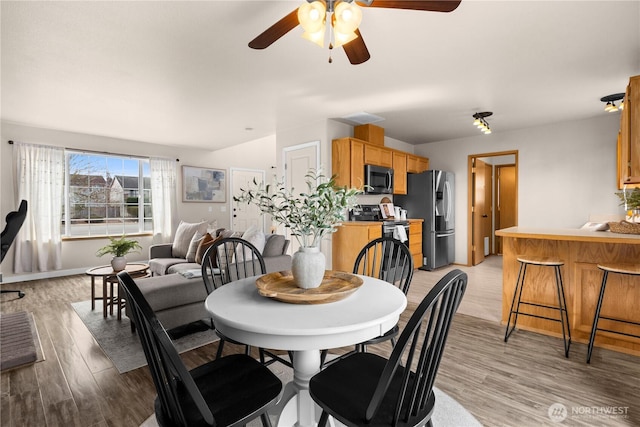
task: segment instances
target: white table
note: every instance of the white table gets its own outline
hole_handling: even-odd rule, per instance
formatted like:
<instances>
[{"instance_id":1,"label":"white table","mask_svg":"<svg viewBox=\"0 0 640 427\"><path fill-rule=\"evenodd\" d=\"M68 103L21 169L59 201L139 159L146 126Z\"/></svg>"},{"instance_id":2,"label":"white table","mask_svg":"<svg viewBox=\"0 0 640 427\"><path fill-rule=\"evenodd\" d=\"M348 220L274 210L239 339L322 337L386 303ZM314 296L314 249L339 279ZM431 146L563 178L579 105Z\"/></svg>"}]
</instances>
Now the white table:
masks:
<instances>
[{"instance_id":1,"label":"white table","mask_svg":"<svg viewBox=\"0 0 640 427\"><path fill-rule=\"evenodd\" d=\"M309 305L284 303L259 295L255 283L256 276L227 284L217 289L206 298L205 306L212 316L217 329L224 335L237 341L258 347L293 351L294 379L285 386L281 402L278 406L282 408L277 425L312 426L316 424L316 407L308 392L309 380L320 369L320 350L353 345L376 337L390 330L398 321L407 304L405 295L396 287L384 281L361 275L365 283L354 293L341 301L324 304Z\"/></svg>"}]
</instances>

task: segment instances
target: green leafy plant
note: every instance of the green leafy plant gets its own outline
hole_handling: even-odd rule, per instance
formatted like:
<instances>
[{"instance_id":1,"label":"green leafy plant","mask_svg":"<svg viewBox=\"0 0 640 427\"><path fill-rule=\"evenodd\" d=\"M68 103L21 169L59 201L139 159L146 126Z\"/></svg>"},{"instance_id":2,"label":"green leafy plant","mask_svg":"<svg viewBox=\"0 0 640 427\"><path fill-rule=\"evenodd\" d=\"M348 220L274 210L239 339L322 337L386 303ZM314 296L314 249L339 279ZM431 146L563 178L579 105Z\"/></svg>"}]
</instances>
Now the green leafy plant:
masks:
<instances>
[{"instance_id":1,"label":"green leafy plant","mask_svg":"<svg viewBox=\"0 0 640 427\"><path fill-rule=\"evenodd\" d=\"M294 188L286 189L283 180L272 185L262 183L258 184L254 179L249 189L241 189L241 196L234 196L234 201L256 205L262 213L271 215L274 221L285 226L303 247L317 247L325 235L335 232L342 221L346 219L347 210L357 205L357 195L363 193L361 189L336 186L335 175L328 179L320 169L310 169L305 176L307 187L306 192L296 193Z\"/></svg>"},{"instance_id":2,"label":"green leafy plant","mask_svg":"<svg viewBox=\"0 0 640 427\"><path fill-rule=\"evenodd\" d=\"M122 238L109 237L111 243L99 249L95 254L100 257L106 254L112 254L116 257L122 257L131 252L142 249L137 240L128 239L124 236L120 237Z\"/></svg>"},{"instance_id":3,"label":"green leafy plant","mask_svg":"<svg viewBox=\"0 0 640 427\"><path fill-rule=\"evenodd\" d=\"M640 188L635 188L631 191L627 191L625 190L621 192L615 193L621 200L620 206L625 206L625 209L632 210L640 209Z\"/></svg>"}]
</instances>

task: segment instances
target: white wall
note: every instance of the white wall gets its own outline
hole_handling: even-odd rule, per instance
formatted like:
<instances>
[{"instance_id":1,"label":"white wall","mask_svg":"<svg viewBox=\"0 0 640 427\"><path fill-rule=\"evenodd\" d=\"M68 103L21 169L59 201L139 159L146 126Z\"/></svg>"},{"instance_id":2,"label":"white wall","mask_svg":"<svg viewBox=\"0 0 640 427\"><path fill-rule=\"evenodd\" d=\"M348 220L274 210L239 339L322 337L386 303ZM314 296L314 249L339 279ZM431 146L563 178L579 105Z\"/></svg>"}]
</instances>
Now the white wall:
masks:
<instances>
[{"instance_id":1,"label":"white wall","mask_svg":"<svg viewBox=\"0 0 640 427\"><path fill-rule=\"evenodd\" d=\"M259 139L237 146L215 151L200 150L175 146L169 146L47 129L38 128L2 122L0 150L1 179L0 190L0 212L3 218L18 207L14 185L13 156L13 146L8 144L8 140L78 149L106 152L124 155L154 156L180 159L178 170L178 214L180 219L189 222L204 220L212 221L216 220L219 227L230 227L231 196L227 193L226 203L182 203L181 198L181 165L207 167L225 169L228 173L230 167L243 167L267 171L276 164L275 136ZM90 267L108 263L107 258L98 258L94 255L97 249L106 244L107 239L64 240L62 244L62 270L55 272L38 273L17 275L13 275L13 247L0 266L4 282L21 281L83 272ZM141 252L128 255L129 260L144 260L148 258L148 248L151 243L151 236L140 236L139 240L143 248Z\"/></svg>"},{"instance_id":2,"label":"white wall","mask_svg":"<svg viewBox=\"0 0 640 427\"><path fill-rule=\"evenodd\" d=\"M469 155L514 150L518 150L518 225L527 227L576 228L585 223L591 214L623 214L622 208L618 206L616 179L616 140L619 127L619 113L600 115L590 119L556 124L502 133L495 129L493 134L420 145L416 147L415 153L430 158L430 169L449 170L455 173L456 190L455 201L456 238L455 263L467 264L467 225L468 181L467 164Z\"/></svg>"}]
</instances>

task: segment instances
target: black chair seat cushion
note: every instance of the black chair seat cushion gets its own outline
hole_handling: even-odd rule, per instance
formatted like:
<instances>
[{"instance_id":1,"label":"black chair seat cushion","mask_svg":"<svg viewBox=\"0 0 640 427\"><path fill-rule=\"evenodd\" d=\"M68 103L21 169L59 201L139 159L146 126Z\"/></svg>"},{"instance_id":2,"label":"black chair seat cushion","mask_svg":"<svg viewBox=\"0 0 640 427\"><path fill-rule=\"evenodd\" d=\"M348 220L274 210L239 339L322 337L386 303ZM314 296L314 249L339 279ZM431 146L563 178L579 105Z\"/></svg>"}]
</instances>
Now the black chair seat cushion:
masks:
<instances>
[{"instance_id":1,"label":"black chair seat cushion","mask_svg":"<svg viewBox=\"0 0 640 427\"><path fill-rule=\"evenodd\" d=\"M232 425L261 409L269 402L279 395L282 389L282 383L269 369L263 366L256 360L243 354L235 354L211 361L190 371L206 402L210 402L209 407L219 427ZM188 426L207 426L192 401L186 393L180 393L184 412ZM156 397L155 406L156 417L160 426L167 425L159 400Z\"/></svg>"},{"instance_id":2,"label":"black chair seat cushion","mask_svg":"<svg viewBox=\"0 0 640 427\"><path fill-rule=\"evenodd\" d=\"M329 414L346 425L351 426L355 425L372 427L392 425L396 401L401 385L402 376L404 369L400 366L394 375L390 386L380 406L378 411L370 422L366 421L366 410L388 360L372 353L356 353L335 364L329 366L310 379L310 394ZM432 391L426 406L427 410L419 414L417 418L423 419L432 413L435 403L435 398ZM398 426L416 426L416 419L412 418L405 424L399 421ZM411 384L413 376L409 376Z\"/></svg>"}]
</instances>

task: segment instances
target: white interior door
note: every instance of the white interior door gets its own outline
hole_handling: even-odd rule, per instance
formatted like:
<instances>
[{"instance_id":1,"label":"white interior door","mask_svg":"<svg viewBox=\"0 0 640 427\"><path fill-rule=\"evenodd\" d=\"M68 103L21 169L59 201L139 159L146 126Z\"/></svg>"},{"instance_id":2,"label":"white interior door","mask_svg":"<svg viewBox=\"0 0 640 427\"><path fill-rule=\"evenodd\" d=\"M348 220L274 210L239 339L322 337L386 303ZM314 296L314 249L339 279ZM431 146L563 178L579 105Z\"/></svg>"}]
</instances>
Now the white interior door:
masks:
<instances>
[{"instance_id":1,"label":"white interior door","mask_svg":"<svg viewBox=\"0 0 640 427\"><path fill-rule=\"evenodd\" d=\"M266 173L262 170L241 169L231 168L231 186L232 190L231 209L231 221L232 229L238 231L245 231L253 225L259 226L263 231L268 232L265 228L265 221L264 217L256 206L252 204L240 203L233 201L233 197L240 195L242 189L246 189L249 183L252 183L254 179L259 183L264 182Z\"/></svg>"},{"instance_id":2,"label":"white interior door","mask_svg":"<svg viewBox=\"0 0 640 427\"><path fill-rule=\"evenodd\" d=\"M296 193L304 192L307 189L305 177L310 168L319 168L319 157L320 140L284 148L285 184L287 189L294 188ZM286 232L287 238L291 240L291 253L297 251L299 247L297 240L290 235L288 230L282 230Z\"/></svg>"}]
</instances>

